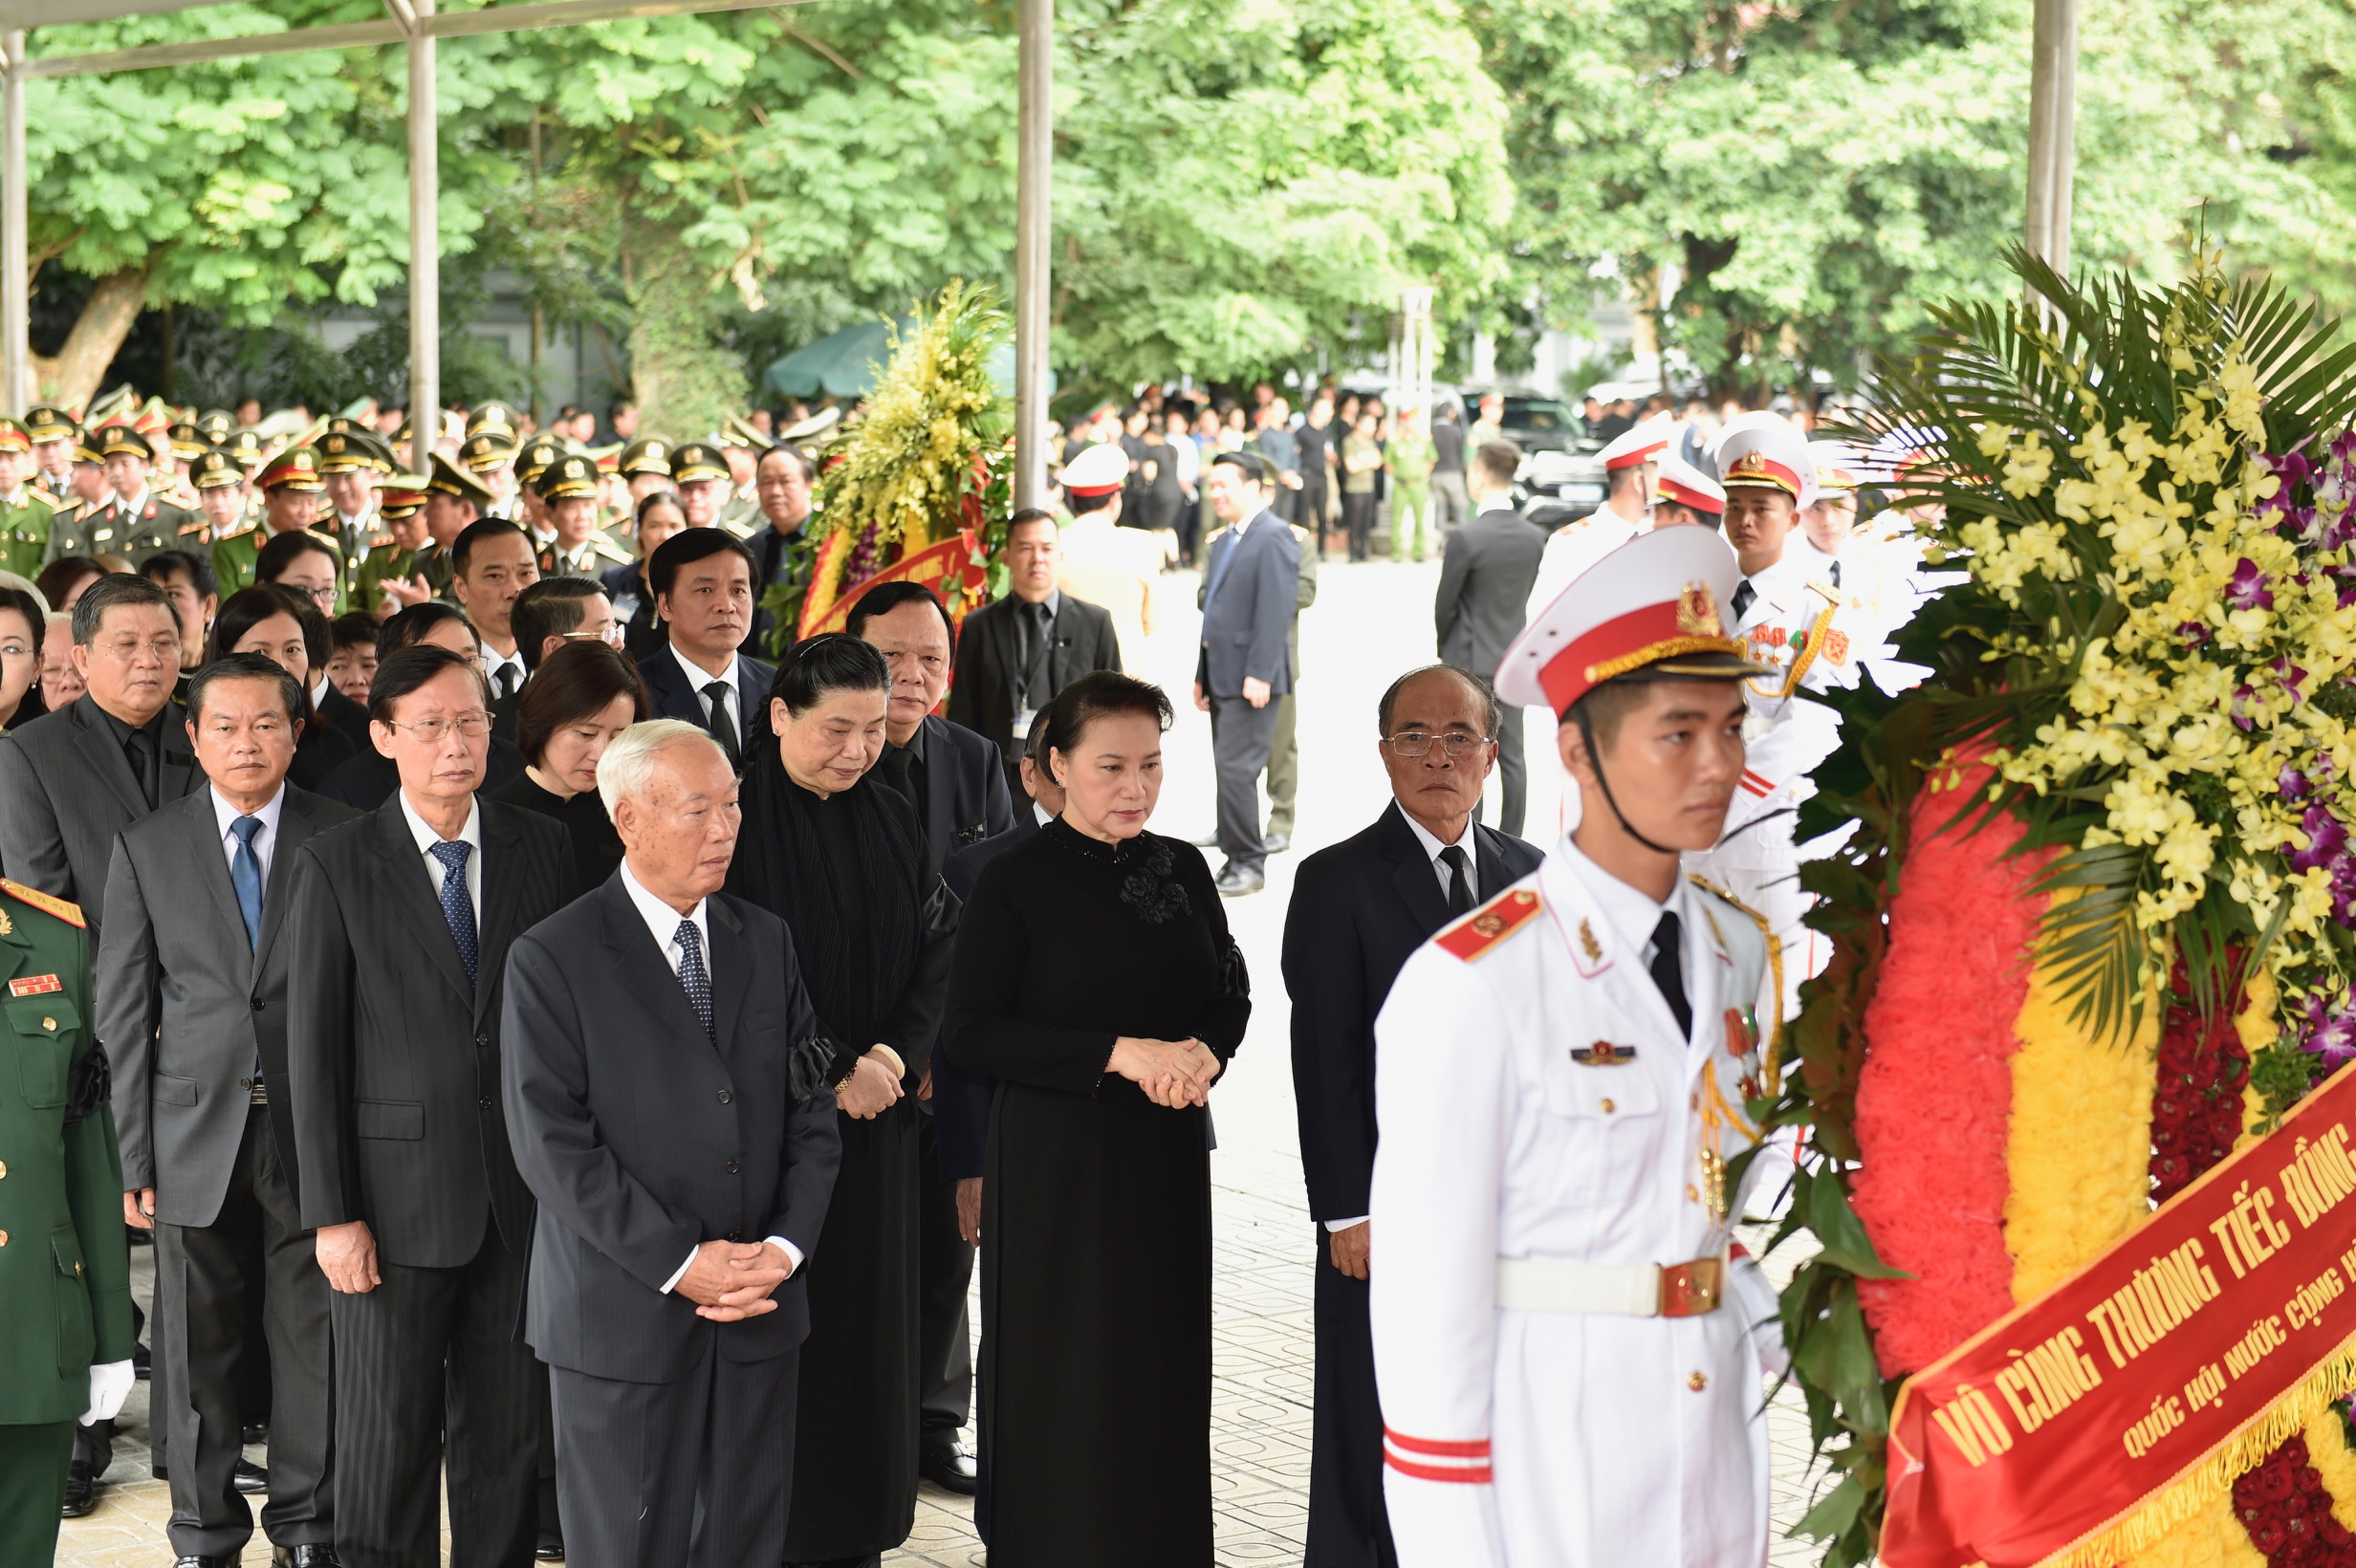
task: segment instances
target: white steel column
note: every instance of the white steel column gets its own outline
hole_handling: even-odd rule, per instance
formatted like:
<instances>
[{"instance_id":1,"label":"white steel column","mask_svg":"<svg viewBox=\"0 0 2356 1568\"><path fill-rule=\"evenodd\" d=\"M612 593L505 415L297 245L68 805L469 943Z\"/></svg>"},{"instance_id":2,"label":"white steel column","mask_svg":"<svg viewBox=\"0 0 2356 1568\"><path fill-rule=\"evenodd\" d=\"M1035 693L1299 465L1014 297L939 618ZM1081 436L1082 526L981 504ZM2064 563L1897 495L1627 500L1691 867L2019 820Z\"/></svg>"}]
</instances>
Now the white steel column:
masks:
<instances>
[{"instance_id":1,"label":"white steel column","mask_svg":"<svg viewBox=\"0 0 2356 1568\"><path fill-rule=\"evenodd\" d=\"M1019 0L1017 230L1015 259L1015 466L1012 496L1016 509L1044 506L1048 491L1045 434L1050 376L1053 72L1054 0Z\"/></svg>"},{"instance_id":2,"label":"white steel column","mask_svg":"<svg viewBox=\"0 0 2356 1568\"><path fill-rule=\"evenodd\" d=\"M2025 246L2066 278L2069 271L2074 147L2075 76L2078 50L2078 0L2035 0Z\"/></svg>"},{"instance_id":3,"label":"white steel column","mask_svg":"<svg viewBox=\"0 0 2356 1568\"><path fill-rule=\"evenodd\" d=\"M438 100L435 76L437 41L421 28L409 38L407 131L409 160L411 367L409 410L413 440L409 460L411 472L425 472L440 425L438 270ZM413 0L413 11L421 22L434 13L434 0Z\"/></svg>"},{"instance_id":4,"label":"white steel column","mask_svg":"<svg viewBox=\"0 0 2356 1568\"><path fill-rule=\"evenodd\" d=\"M26 55L26 33L18 29L0 33L0 56L4 56L5 76L0 77L0 414L22 415L34 400L29 338L29 222L25 98L25 82L20 71Z\"/></svg>"}]
</instances>

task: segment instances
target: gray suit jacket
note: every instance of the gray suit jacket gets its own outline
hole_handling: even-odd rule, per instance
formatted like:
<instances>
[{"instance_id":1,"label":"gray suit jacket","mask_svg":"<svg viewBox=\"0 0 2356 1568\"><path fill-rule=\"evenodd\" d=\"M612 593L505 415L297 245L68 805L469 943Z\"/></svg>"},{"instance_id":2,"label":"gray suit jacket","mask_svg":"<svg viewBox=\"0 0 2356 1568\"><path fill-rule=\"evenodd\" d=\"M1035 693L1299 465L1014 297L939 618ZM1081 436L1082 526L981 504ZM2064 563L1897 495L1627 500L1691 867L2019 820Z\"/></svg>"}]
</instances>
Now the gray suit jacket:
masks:
<instances>
[{"instance_id":1,"label":"gray suit jacket","mask_svg":"<svg viewBox=\"0 0 2356 1568\"><path fill-rule=\"evenodd\" d=\"M293 857L313 835L360 815L346 806L288 786L272 852L259 943L249 948L208 788L168 804L119 835L107 885L109 919L98 949L96 996L99 1030L112 1058L114 1107L126 1189L156 1187L158 1217L176 1226L206 1226L216 1220L246 1127L254 1062L260 1060L281 1161L292 1176L296 1169L291 1090L287 1078L287 976L291 940L284 931Z\"/></svg>"},{"instance_id":2,"label":"gray suit jacket","mask_svg":"<svg viewBox=\"0 0 2356 1568\"><path fill-rule=\"evenodd\" d=\"M1537 578L1546 535L1511 508L1492 508L1450 534L1444 543L1442 577L1434 606L1438 647L1442 661L1493 681L1508 648L1524 627L1528 599Z\"/></svg>"},{"instance_id":3,"label":"gray suit jacket","mask_svg":"<svg viewBox=\"0 0 2356 1568\"><path fill-rule=\"evenodd\" d=\"M0 738L0 875L82 906L94 948L101 933L103 898L116 838L122 829L148 814L148 805L102 712L87 693L63 709L39 717ZM167 708L163 728L160 801L171 801L205 784L185 733L185 712L175 704Z\"/></svg>"},{"instance_id":4,"label":"gray suit jacket","mask_svg":"<svg viewBox=\"0 0 2356 1568\"><path fill-rule=\"evenodd\" d=\"M1196 679L1212 696L1239 696L1246 677L1267 681L1274 696L1292 690L1288 638L1298 608L1300 548L1290 527L1265 510L1247 526L1239 541L1232 529L1208 551L1205 572L1207 590Z\"/></svg>"}]
</instances>

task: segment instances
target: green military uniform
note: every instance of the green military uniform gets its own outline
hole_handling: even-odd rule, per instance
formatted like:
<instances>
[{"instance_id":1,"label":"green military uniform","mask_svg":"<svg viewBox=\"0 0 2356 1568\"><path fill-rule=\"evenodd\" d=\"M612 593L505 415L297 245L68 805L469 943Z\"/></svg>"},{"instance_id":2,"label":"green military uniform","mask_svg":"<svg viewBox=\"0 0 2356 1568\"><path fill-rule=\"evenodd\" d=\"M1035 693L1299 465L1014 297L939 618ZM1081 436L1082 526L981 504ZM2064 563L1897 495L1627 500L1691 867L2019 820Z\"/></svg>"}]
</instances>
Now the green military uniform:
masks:
<instances>
[{"instance_id":1,"label":"green military uniform","mask_svg":"<svg viewBox=\"0 0 2356 1568\"><path fill-rule=\"evenodd\" d=\"M102 540L92 524L98 511L70 497L65 506L53 513L48 556L51 561L69 555L93 556L112 549L113 530L108 528Z\"/></svg>"},{"instance_id":2,"label":"green military uniform","mask_svg":"<svg viewBox=\"0 0 2356 1568\"><path fill-rule=\"evenodd\" d=\"M86 554L108 553L125 555L138 565L161 551L188 549L210 532L202 514L174 505L152 490L145 491L138 508L129 508L119 495L93 512L81 526L91 548Z\"/></svg>"},{"instance_id":3,"label":"green military uniform","mask_svg":"<svg viewBox=\"0 0 2356 1568\"><path fill-rule=\"evenodd\" d=\"M541 577L569 577L599 580L615 566L635 561L635 555L613 539L606 531L600 529L591 534L578 551L569 555L562 554L553 542L534 551Z\"/></svg>"},{"instance_id":4,"label":"green military uniform","mask_svg":"<svg viewBox=\"0 0 2356 1568\"><path fill-rule=\"evenodd\" d=\"M26 577L35 577L52 557L48 555L55 509L43 493L29 485L21 488L14 498L0 497L0 565Z\"/></svg>"},{"instance_id":5,"label":"green military uniform","mask_svg":"<svg viewBox=\"0 0 2356 1568\"><path fill-rule=\"evenodd\" d=\"M0 1036L15 1066L0 1076L0 1318L9 1329L0 1339L0 1565L48 1564L54 1557L76 1423L90 1406L90 1367L130 1360L134 1344L122 1205L122 1177L114 1122L102 1091L76 1081L73 1069L94 1051L89 947L78 908L62 901L0 881ZM79 1120L69 1121L69 1099L77 1087L94 1101Z\"/></svg>"}]
</instances>

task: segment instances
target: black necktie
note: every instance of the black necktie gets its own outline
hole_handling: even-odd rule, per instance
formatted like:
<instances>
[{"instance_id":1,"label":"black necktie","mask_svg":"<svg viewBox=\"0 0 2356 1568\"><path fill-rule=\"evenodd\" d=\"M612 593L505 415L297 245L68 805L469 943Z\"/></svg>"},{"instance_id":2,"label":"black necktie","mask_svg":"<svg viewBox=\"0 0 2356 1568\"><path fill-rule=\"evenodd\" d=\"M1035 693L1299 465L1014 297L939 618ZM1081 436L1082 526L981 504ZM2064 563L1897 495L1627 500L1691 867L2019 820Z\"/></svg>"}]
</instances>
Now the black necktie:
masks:
<instances>
[{"instance_id":1,"label":"black necktie","mask_svg":"<svg viewBox=\"0 0 2356 1568\"><path fill-rule=\"evenodd\" d=\"M1050 693L1052 678L1050 668L1052 627L1046 603L1026 603L1024 610L1028 644L1025 665L1022 706L1036 709L1043 705Z\"/></svg>"},{"instance_id":2,"label":"black necktie","mask_svg":"<svg viewBox=\"0 0 2356 1568\"><path fill-rule=\"evenodd\" d=\"M708 730L726 753L732 767L741 770L741 747L730 703L731 688L725 681L712 681L702 689L709 703Z\"/></svg>"},{"instance_id":3,"label":"black necktie","mask_svg":"<svg viewBox=\"0 0 2356 1568\"><path fill-rule=\"evenodd\" d=\"M1831 585L1837 588L1842 585L1842 578L1841 562L1836 559L1829 562L1829 573Z\"/></svg>"},{"instance_id":4,"label":"black necktie","mask_svg":"<svg viewBox=\"0 0 2356 1568\"><path fill-rule=\"evenodd\" d=\"M1745 613L1756 598L1756 593L1750 580L1746 578L1736 588L1732 599L1733 611L1737 620Z\"/></svg>"},{"instance_id":5,"label":"black necktie","mask_svg":"<svg viewBox=\"0 0 2356 1568\"><path fill-rule=\"evenodd\" d=\"M1447 901L1447 914L1451 919L1470 912L1475 905L1469 876L1468 858L1462 845L1450 845L1442 849L1438 859L1448 869L1450 874Z\"/></svg>"},{"instance_id":6,"label":"black necktie","mask_svg":"<svg viewBox=\"0 0 2356 1568\"><path fill-rule=\"evenodd\" d=\"M502 700L513 695L516 687L518 672L513 664L502 664L496 672L495 679L498 688L498 695Z\"/></svg>"},{"instance_id":7,"label":"black necktie","mask_svg":"<svg viewBox=\"0 0 2356 1568\"><path fill-rule=\"evenodd\" d=\"M1691 1009L1686 993L1682 972L1680 921L1674 912L1663 912L1652 937L1654 952L1649 964L1649 971L1684 1034L1690 1038L1692 1026Z\"/></svg>"},{"instance_id":8,"label":"black necktie","mask_svg":"<svg viewBox=\"0 0 2356 1568\"><path fill-rule=\"evenodd\" d=\"M713 1037L713 1009L711 989L702 951L701 933L690 919L682 919L675 939L682 951L678 976L709 1041Z\"/></svg>"},{"instance_id":9,"label":"black necktie","mask_svg":"<svg viewBox=\"0 0 2356 1568\"><path fill-rule=\"evenodd\" d=\"M124 746L126 760L148 809L154 809L158 804L158 783L155 776L154 756L154 742L144 730L130 732Z\"/></svg>"}]
</instances>

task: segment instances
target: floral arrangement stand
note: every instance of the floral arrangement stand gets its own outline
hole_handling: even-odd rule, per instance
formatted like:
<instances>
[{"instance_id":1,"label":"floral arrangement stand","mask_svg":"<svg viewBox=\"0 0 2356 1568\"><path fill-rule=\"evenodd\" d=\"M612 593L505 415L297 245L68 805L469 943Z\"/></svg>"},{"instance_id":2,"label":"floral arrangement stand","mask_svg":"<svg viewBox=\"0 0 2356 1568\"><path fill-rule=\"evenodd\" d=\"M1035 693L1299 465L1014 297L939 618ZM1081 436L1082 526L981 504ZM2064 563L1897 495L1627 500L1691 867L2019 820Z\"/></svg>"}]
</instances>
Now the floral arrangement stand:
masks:
<instances>
[{"instance_id":1,"label":"floral arrangement stand","mask_svg":"<svg viewBox=\"0 0 2356 1568\"><path fill-rule=\"evenodd\" d=\"M1884 454L1897 474L1890 495L1939 562L1969 571L1906 628L1899 653L1931 673L1909 691L1832 691L1845 743L1819 772L1798 836L1857 824L1840 852L1802 870L1833 954L1782 1043L1785 1092L1754 1115L1805 1129L1811 1154L1777 1244L1805 1231L1819 1246L1782 1296L1784 1328L1828 1483L1797 1532L1822 1541L1827 1568L1868 1562L1882 1545L1892 1408L1904 1381L2120 1244L2204 1171L2260 1136L2356 1050L2355 859L2345 829L2356 814L2356 353L2319 314L2263 279L2228 279L2214 256L2164 289L2116 277L2074 283L2018 252L2011 260L2037 304L1941 308L1913 359L1883 366L1876 408L1842 436ZM2106 1539L2131 1563L2356 1563L2356 1457L2336 1415L2298 1430L2253 1468Z\"/></svg>"}]
</instances>

